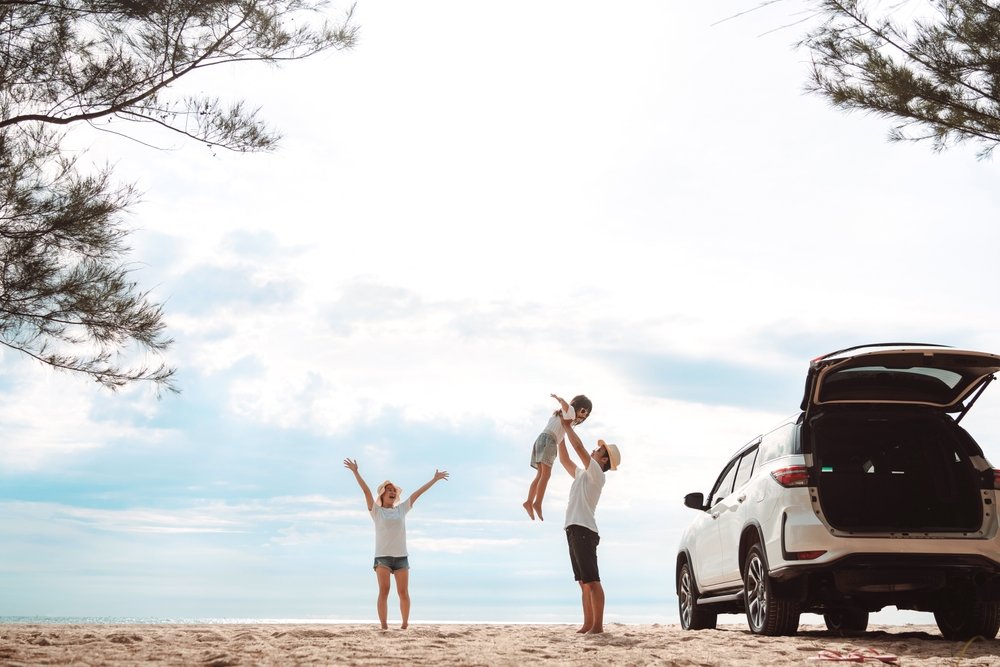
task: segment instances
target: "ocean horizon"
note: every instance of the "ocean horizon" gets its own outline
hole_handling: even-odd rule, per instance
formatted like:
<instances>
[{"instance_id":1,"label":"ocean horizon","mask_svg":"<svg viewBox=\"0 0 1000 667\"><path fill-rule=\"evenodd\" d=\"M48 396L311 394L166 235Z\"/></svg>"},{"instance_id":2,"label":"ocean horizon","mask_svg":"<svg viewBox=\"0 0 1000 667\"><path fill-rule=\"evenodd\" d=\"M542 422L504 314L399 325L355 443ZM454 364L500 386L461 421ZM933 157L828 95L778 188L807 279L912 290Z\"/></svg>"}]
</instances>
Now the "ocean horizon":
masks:
<instances>
[{"instance_id":1,"label":"ocean horizon","mask_svg":"<svg viewBox=\"0 0 1000 667\"><path fill-rule=\"evenodd\" d=\"M36 615L0 615L0 625L89 625L311 625L359 625L378 624L374 616L350 619L327 617L264 617L214 616L196 617L174 616L58 616ZM411 619L411 625L526 625L549 626L579 623L577 618L534 620L487 620L426 618L415 620ZM892 608L871 614L870 625L934 625L933 616L927 612L902 611ZM677 617L653 618L641 615L631 616L606 617L606 623L638 626L679 625ZM721 614L718 619L719 626L746 626L746 617L741 614ZM823 625L822 615L803 614L800 622L804 625Z\"/></svg>"},{"instance_id":2,"label":"ocean horizon","mask_svg":"<svg viewBox=\"0 0 1000 667\"><path fill-rule=\"evenodd\" d=\"M321 624L353 625L360 624L378 624L375 618L358 619L306 618L206 617L138 617L116 616L0 616L0 624L34 624L79 625L91 624L104 625L117 625L140 624L146 625L175 624L206 625L210 624L231 625L283 624L288 625ZM492 621L470 620L445 620L430 619L411 622L412 625L563 625L572 623L575 621ZM657 624L653 622L644 624Z\"/></svg>"}]
</instances>

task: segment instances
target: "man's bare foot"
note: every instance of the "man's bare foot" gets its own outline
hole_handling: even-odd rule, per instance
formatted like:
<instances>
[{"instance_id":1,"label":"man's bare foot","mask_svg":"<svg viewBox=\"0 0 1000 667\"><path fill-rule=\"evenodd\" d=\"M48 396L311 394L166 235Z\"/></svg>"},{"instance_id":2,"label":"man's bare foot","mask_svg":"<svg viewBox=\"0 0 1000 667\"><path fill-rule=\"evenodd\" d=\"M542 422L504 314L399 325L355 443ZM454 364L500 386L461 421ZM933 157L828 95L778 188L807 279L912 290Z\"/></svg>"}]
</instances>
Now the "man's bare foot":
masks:
<instances>
[{"instance_id":1,"label":"man's bare foot","mask_svg":"<svg viewBox=\"0 0 1000 667\"><path fill-rule=\"evenodd\" d=\"M603 628L599 627L596 627L591 629L586 633L589 634L602 634L604 633Z\"/></svg>"},{"instance_id":2,"label":"man's bare foot","mask_svg":"<svg viewBox=\"0 0 1000 667\"><path fill-rule=\"evenodd\" d=\"M408 624L407 623L403 623L400 627L401 630L405 630L408 628Z\"/></svg>"},{"instance_id":3,"label":"man's bare foot","mask_svg":"<svg viewBox=\"0 0 1000 667\"><path fill-rule=\"evenodd\" d=\"M543 520L542 509L542 505L540 501L536 501L533 506L534 513L538 518L539 520Z\"/></svg>"},{"instance_id":4,"label":"man's bare foot","mask_svg":"<svg viewBox=\"0 0 1000 667\"><path fill-rule=\"evenodd\" d=\"M577 630L578 635L579 634L586 634L590 631L590 627L588 626L584 626Z\"/></svg>"},{"instance_id":5,"label":"man's bare foot","mask_svg":"<svg viewBox=\"0 0 1000 667\"><path fill-rule=\"evenodd\" d=\"M386 624L382 624L381 626L381 630L386 631L384 630L388 630L388 625Z\"/></svg>"},{"instance_id":6,"label":"man's bare foot","mask_svg":"<svg viewBox=\"0 0 1000 667\"><path fill-rule=\"evenodd\" d=\"M532 505L529 501L525 501L522 505L532 520L535 518Z\"/></svg>"}]
</instances>

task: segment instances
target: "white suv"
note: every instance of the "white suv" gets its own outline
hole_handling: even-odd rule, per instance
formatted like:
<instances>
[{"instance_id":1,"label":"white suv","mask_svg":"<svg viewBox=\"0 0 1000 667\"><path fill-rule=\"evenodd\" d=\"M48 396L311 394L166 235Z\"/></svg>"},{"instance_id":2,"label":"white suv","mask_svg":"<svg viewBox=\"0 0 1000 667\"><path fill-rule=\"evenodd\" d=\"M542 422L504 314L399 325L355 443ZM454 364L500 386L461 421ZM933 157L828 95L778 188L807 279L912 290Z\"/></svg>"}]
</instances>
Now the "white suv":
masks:
<instances>
[{"instance_id":1,"label":"white suv","mask_svg":"<svg viewBox=\"0 0 1000 667\"><path fill-rule=\"evenodd\" d=\"M751 632L767 635L795 634L802 612L822 613L830 630L865 631L870 613L887 606L932 612L943 636L950 639L994 638L1000 626L1000 537L996 507L1000 476L959 422L1000 369L999 355L924 344L878 344L845 349L812 360L799 416L746 444L726 463L708 495L689 493L684 504L699 512L682 537L676 564L676 584L681 622L684 629L714 629L718 613L746 613Z\"/></svg>"}]
</instances>

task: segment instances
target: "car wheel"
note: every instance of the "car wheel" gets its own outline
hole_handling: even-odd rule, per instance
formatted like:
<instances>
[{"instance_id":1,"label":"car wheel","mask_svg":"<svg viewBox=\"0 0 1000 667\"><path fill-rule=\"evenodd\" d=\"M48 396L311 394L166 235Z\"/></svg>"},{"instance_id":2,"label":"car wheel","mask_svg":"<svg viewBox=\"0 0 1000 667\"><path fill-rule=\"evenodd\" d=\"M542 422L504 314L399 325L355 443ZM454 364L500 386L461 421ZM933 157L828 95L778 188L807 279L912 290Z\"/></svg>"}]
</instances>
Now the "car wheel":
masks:
<instances>
[{"instance_id":1,"label":"car wheel","mask_svg":"<svg viewBox=\"0 0 1000 667\"><path fill-rule=\"evenodd\" d=\"M689 565L686 561L682 566L678 576L678 585L677 583L679 611L682 628L688 630L715 629L717 624L717 614L698 607L697 602L697 588Z\"/></svg>"},{"instance_id":2,"label":"car wheel","mask_svg":"<svg viewBox=\"0 0 1000 667\"><path fill-rule=\"evenodd\" d=\"M773 592L773 585L770 577L761 545L757 543L752 546L748 552L744 575L744 602L749 627L753 633L764 635L792 635L797 631L800 614L799 605L795 602L776 598Z\"/></svg>"},{"instance_id":3,"label":"car wheel","mask_svg":"<svg viewBox=\"0 0 1000 667\"><path fill-rule=\"evenodd\" d=\"M866 631L869 620L869 612L864 610L853 608L846 608L828 612L823 615L828 630L835 632L862 632Z\"/></svg>"},{"instance_id":4,"label":"car wheel","mask_svg":"<svg viewBox=\"0 0 1000 667\"><path fill-rule=\"evenodd\" d=\"M1000 604L993 602L984 602L973 601L964 603L958 603L946 608L934 612L935 620L943 637L949 640L967 640L976 637L981 637L988 640L995 638L1000 627Z\"/></svg>"}]
</instances>

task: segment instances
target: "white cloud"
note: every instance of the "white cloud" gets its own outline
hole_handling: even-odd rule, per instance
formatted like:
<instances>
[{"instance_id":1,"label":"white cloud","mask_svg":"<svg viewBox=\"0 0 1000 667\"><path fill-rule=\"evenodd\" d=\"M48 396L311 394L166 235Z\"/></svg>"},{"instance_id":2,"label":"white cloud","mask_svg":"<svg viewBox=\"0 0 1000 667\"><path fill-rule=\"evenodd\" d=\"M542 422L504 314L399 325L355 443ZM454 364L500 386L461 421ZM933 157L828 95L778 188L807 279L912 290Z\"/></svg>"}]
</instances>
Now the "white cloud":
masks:
<instances>
[{"instance_id":1,"label":"white cloud","mask_svg":"<svg viewBox=\"0 0 1000 667\"><path fill-rule=\"evenodd\" d=\"M38 470L48 466L65 466L87 452L104 447L112 443L131 439L153 447L170 439L170 432L164 429L143 427L142 423L155 408L156 403L145 386L123 391L114 397L117 403L108 414L103 403L108 393L81 377L59 372L7 350L2 357L5 367L2 377L7 391L6 397L0 404L0 469L16 473Z\"/></svg>"},{"instance_id":2,"label":"white cloud","mask_svg":"<svg viewBox=\"0 0 1000 667\"><path fill-rule=\"evenodd\" d=\"M517 539L462 538L414 538L408 539L408 545L419 551L432 553L437 552L460 554L481 551L493 553L515 549L522 545L524 541Z\"/></svg>"},{"instance_id":3,"label":"white cloud","mask_svg":"<svg viewBox=\"0 0 1000 667\"><path fill-rule=\"evenodd\" d=\"M938 156L923 147L885 145L883 121L841 115L800 92L806 65L787 32L757 36L786 22L785 7L712 26L740 9L735 4L638 2L615 5L566 1L495 6L457 1L429 5L384 0L358 4L363 39L356 51L270 70L218 71L191 85L249 97L287 136L282 150L272 155L216 155L193 145L169 152L101 142L123 177L138 179L147 196L135 211L137 259L151 263L136 275L166 301L167 322L179 341L170 356L198 393L157 401L137 391L111 396L76 378L3 357L7 394L0 408L0 472L27 487L47 475L31 497L50 495L62 501L2 507L28 536L60 526L65 546L86 535L97 559L127 539L170 539L179 559L281 563L337 545L331 557L350 563L371 544L371 525L341 458L357 457L366 472L388 469L415 445L402 436L468 438L463 470L413 520L414 550L438 555L514 554L521 571L552 572L528 562L563 557L559 531L569 481L560 470L549 488L544 526L518 514L530 477L526 462L531 443L552 407L549 392L590 394L596 411L579 432L589 447L599 436L622 446L623 466L609 476L598 519L608 531L608 555L672 549L687 517L682 494L705 489L733 450L795 411L808 359L830 340L923 339L1000 351L1000 318L993 313L997 242L995 170L961 150ZM119 446L137 459L178 439L199 443L179 450L161 489L115 479L116 457L99 485L88 455ZM236 427L309 435L335 443L320 453L237 442ZM983 403L968 419L996 464L997 410ZM333 468L343 496L281 494ZM796 377L786 396L764 401L760 378ZM218 451L241 465L219 465L206 478L185 477ZM59 485L66 471L84 478L75 497ZM281 581L268 584L292 597L302 590ZM155 552L149 541L132 541L143 557ZM95 495L123 507L92 508ZM36 547L26 540L18 557L30 560ZM278 480L276 456L293 472Z\"/></svg>"},{"instance_id":4,"label":"white cloud","mask_svg":"<svg viewBox=\"0 0 1000 667\"><path fill-rule=\"evenodd\" d=\"M327 533L336 522L346 520L368 520L367 513L357 509L358 502L314 496L303 497L270 497L241 502L196 501L177 508L126 507L109 509L56 503L34 502L16 502L0 503L9 515L30 516L34 521L77 526L92 530L128 533L154 533L171 534L194 533L246 533L270 530L272 526L279 526L279 530L298 530L302 526L322 526Z\"/></svg>"}]
</instances>

